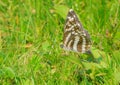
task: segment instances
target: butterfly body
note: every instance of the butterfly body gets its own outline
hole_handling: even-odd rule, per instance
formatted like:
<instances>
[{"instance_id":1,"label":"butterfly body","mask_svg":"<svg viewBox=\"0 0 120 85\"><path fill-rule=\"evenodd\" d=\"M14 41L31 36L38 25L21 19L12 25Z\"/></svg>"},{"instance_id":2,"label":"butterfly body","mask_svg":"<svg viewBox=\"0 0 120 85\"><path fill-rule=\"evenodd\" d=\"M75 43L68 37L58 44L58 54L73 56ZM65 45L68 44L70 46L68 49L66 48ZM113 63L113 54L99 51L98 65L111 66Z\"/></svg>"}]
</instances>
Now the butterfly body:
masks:
<instances>
[{"instance_id":1,"label":"butterfly body","mask_svg":"<svg viewBox=\"0 0 120 85\"><path fill-rule=\"evenodd\" d=\"M63 45L61 47L66 50L71 51L79 52L84 53L90 50L91 44L90 35L88 33L83 27L74 11L71 9L70 10L68 13L66 21L64 28L63 43Z\"/></svg>"}]
</instances>

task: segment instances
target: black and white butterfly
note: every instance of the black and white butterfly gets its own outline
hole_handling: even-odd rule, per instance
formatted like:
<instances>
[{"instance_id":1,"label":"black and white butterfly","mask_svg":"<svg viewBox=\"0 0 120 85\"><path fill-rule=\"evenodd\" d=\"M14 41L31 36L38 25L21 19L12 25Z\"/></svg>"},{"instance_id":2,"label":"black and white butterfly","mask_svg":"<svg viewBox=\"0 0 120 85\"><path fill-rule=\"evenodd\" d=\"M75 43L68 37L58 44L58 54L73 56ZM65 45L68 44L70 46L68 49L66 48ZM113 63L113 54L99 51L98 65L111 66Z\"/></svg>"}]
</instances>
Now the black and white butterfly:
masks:
<instances>
[{"instance_id":1,"label":"black and white butterfly","mask_svg":"<svg viewBox=\"0 0 120 85\"><path fill-rule=\"evenodd\" d=\"M85 52L90 51L91 44L90 35L88 33L83 27L74 11L71 9L70 9L68 13L64 28L63 43L63 45L61 45L62 48L66 50L71 51L83 53L87 53Z\"/></svg>"}]
</instances>

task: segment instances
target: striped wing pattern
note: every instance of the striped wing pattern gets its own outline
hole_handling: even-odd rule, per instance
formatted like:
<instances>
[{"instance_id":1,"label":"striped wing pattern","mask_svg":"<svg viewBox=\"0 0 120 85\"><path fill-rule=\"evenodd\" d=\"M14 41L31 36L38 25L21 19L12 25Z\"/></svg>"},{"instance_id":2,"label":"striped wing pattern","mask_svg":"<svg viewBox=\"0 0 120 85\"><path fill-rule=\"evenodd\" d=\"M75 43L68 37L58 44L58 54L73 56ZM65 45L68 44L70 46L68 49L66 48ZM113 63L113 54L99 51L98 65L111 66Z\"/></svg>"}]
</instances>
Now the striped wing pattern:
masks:
<instances>
[{"instance_id":1,"label":"striped wing pattern","mask_svg":"<svg viewBox=\"0 0 120 85\"><path fill-rule=\"evenodd\" d=\"M83 27L74 11L71 9L70 10L68 13L66 21L64 28L63 42L63 46L62 44L63 49L70 51L81 52L79 53L84 53L90 50L91 45L90 36L88 33Z\"/></svg>"}]
</instances>

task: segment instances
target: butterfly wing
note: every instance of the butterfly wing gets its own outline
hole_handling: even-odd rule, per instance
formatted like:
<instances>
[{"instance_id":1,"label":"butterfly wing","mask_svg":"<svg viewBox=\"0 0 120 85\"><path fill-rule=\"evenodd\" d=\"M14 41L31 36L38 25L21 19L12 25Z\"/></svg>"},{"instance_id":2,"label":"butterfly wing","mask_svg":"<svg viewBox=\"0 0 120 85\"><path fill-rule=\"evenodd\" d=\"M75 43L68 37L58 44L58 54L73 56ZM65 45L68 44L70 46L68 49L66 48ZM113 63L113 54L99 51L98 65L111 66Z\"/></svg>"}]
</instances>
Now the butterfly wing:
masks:
<instances>
[{"instance_id":1,"label":"butterfly wing","mask_svg":"<svg viewBox=\"0 0 120 85\"><path fill-rule=\"evenodd\" d=\"M63 44L62 47L66 50L78 52L84 53L89 50L91 45L90 36L87 31L83 29L83 27L74 11L71 9L70 10L68 13L66 21L64 28Z\"/></svg>"}]
</instances>

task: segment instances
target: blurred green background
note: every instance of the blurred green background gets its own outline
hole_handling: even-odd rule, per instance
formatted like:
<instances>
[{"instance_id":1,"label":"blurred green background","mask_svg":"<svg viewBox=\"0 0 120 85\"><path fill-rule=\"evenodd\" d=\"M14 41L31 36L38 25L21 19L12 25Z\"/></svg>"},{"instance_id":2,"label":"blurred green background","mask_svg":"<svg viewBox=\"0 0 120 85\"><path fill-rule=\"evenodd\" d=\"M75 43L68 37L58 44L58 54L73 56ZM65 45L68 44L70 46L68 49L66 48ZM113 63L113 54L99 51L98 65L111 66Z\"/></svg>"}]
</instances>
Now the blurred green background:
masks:
<instances>
[{"instance_id":1,"label":"blurred green background","mask_svg":"<svg viewBox=\"0 0 120 85\"><path fill-rule=\"evenodd\" d=\"M6 0L1 0L0 3L0 85L119 85L120 83L120 0L62 0ZM60 48L60 43L62 43L63 33L63 29L67 13L71 8L75 11L78 16L84 27L88 31L91 36L92 46L91 50L96 58L99 60L99 63L87 62L80 62L78 55L82 57L82 59L86 60L86 55L72 52L67 52ZM82 63L84 66L83 68Z\"/></svg>"}]
</instances>

